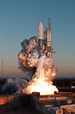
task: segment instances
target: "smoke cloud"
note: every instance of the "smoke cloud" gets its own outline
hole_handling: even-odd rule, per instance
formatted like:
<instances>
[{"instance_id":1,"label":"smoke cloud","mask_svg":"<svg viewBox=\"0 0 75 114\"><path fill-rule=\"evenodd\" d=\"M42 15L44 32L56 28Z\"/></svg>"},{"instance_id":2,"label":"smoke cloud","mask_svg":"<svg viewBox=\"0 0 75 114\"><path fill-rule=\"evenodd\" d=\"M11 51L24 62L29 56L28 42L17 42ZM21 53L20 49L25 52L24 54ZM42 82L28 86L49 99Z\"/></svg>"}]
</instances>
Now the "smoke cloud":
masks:
<instances>
[{"instance_id":1,"label":"smoke cloud","mask_svg":"<svg viewBox=\"0 0 75 114\"><path fill-rule=\"evenodd\" d=\"M37 66L40 54L39 48L38 45L38 38L35 36L31 37L30 39L26 39L22 42L21 43L22 48L18 55L19 64L19 68L24 72L32 72L32 75L35 73ZM46 55L47 50L46 49L46 39L43 39L42 42L42 55L46 56L45 57L45 61L47 62L44 62L44 66L48 66L51 70L51 67L53 71L55 69L54 64L54 62L52 58L47 58Z\"/></svg>"},{"instance_id":2,"label":"smoke cloud","mask_svg":"<svg viewBox=\"0 0 75 114\"><path fill-rule=\"evenodd\" d=\"M32 86L35 86L42 82L47 82L48 85L52 85L52 81L55 77L56 73L56 67L55 67L53 58L51 56L49 57L45 54L47 53L46 46L46 39L43 39L42 42L41 57L40 54L40 50L38 46L38 38L35 36L34 36L29 39L28 40L26 39L22 42L21 43L22 49L19 53L18 56L19 64L19 68L24 72L32 72L31 80L30 81L27 85L27 87L23 89L24 94L25 93L29 93L28 94L32 92Z\"/></svg>"},{"instance_id":3,"label":"smoke cloud","mask_svg":"<svg viewBox=\"0 0 75 114\"><path fill-rule=\"evenodd\" d=\"M10 95L11 94L15 94L22 93L22 91L26 86L28 82L26 79L22 78L8 78L3 86L2 91L1 89L1 94L5 94L3 95L7 94Z\"/></svg>"}]
</instances>

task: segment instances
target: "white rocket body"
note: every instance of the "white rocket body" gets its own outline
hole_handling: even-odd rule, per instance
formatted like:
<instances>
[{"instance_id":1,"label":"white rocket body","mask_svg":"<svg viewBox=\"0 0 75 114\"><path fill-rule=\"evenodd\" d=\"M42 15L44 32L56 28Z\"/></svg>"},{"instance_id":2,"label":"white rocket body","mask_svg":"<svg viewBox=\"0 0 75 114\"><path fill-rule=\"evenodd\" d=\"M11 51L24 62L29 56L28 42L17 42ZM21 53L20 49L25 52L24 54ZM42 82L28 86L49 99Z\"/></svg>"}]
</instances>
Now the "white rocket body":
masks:
<instances>
[{"instance_id":1,"label":"white rocket body","mask_svg":"<svg viewBox=\"0 0 75 114\"><path fill-rule=\"evenodd\" d=\"M39 24L38 33L39 40L40 39L44 38L43 37L43 25L41 21Z\"/></svg>"}]
</instances>

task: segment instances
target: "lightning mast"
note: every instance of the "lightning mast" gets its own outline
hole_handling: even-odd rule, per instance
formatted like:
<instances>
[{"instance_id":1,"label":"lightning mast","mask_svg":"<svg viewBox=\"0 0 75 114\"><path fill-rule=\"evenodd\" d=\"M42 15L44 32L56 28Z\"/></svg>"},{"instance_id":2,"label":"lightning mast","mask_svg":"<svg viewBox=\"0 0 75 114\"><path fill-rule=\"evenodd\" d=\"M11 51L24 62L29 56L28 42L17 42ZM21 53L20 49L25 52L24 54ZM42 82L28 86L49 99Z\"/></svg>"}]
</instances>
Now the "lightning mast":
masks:
<instances>
[{"instance_id":1,"label":"lightning mast","mask_svg":"<svg viewBox=\"0 0 75 114\"><path fill-rule=\"evenodd\" d=\"M3 78L3 58L2 60L2 69L1 74Z\"/></svg>"}]
</instances>

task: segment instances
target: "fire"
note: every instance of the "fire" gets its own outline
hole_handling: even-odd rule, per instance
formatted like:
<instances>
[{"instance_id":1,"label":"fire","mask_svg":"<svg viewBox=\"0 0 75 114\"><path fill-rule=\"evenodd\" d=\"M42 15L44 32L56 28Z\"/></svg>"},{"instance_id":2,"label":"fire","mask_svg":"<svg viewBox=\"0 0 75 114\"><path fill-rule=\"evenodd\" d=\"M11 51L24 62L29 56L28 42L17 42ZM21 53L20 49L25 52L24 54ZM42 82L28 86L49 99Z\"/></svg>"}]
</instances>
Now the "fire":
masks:
<instances>
[{"instance_id":1,"label":"fire","mask_svg":"<svg viewBox=\"0 0 75 114\"><path fill-rule=\"evenodd\" d=\"M37 85L35 85L33 86L32 84L31 88L31 92L36 92L34 91L39 92L40 92L40 95L45 95L54 94L55 91L58 92L58 88L57 90L56 86L52 85L50 85L46 82L42 82Z\"/></svg>"},{"instance_id":2,"label":"fire","mask_svg":"<svg viewBox=\"0 0 75 114\"><path fill-rule=\"evenodd\" d=\"M40 82L42 81L40 80L41 81L36 81L36 83L33 82L33 83L23 90L24 93L31 94L33 92L40 92L40 95L47 95L54 94L54 92L58 92L58 88L57 90L56 86L52 85L52 81L51 83L49 83L45 81Z\"/></svg>"},{"instance_id":3,"label":"fire","mask_svg":"<svg viewBox=\"0 0 75 114\"><path fill-rule=\"evenodd\" d=\"M37 73L39 72L39 78L35 79L37 78L33 78L33 79L29 85L28 84L27 88L26 88L22 91L27 94L31 94L33 92L40 92L40 95L47 95L54 94L54 92L58 92L58 88L57 90L56 86L52 85L52 81L46 81L44 69L43 71L43 68L41 69L39 69ZM53 77L56 73L55 72L50 75L53 75ZM40 70L40 73L39 71Z\"/></svg>"},{"instance_id":4,"label":"fire","mask_svg":"<svg viewBox=\"0 0 75 114\"><path fill-rule=\"evenodd\" d=\"M41 56L38 60L37 68L36 72L33 77L33 79L29 82L27 87L22 91L27 94L31 94L33 92L40 92L40 95L45 95L54 94L54 92L58 92L58 88L57 90L56 86L52 85L52 81L54 78L56 74L56 69L53 63L53 59L51 58L46 58L45 56Z\"/></svg>"}]
</instances>

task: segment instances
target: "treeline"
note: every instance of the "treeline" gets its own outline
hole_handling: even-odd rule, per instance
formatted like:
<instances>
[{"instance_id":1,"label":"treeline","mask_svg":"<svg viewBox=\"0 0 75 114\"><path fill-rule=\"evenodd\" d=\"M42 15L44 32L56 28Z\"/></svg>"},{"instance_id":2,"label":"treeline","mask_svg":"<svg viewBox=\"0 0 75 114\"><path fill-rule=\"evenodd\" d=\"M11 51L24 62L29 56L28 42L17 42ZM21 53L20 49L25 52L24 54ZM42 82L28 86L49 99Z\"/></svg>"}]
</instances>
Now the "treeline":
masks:
<instances>
[{"instance_id":1,"label":"treeline","mask_svg":"<svg viewBox=\"0 0 75 114\"><path fill-rule=\"evenodd\" d=\"M2 88L6 81L6 79L0 79L0 95L1 93Z\"/></svg>"},{"instance_id":2,"label":"treeline","mask_svg":"<svg viewBox=\"0 0 75 114\"><path fill-rule=\"evenodd\" d=\"M53 84L60 90L58 91L69 92L75 92L75 79L54 79Z\"/></svg>"}]
</instances>

